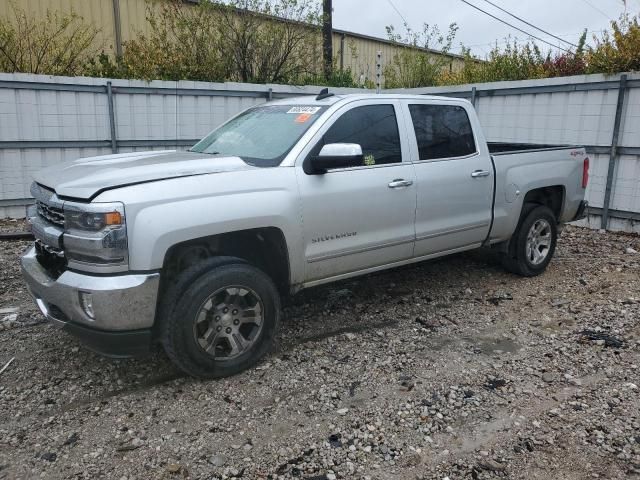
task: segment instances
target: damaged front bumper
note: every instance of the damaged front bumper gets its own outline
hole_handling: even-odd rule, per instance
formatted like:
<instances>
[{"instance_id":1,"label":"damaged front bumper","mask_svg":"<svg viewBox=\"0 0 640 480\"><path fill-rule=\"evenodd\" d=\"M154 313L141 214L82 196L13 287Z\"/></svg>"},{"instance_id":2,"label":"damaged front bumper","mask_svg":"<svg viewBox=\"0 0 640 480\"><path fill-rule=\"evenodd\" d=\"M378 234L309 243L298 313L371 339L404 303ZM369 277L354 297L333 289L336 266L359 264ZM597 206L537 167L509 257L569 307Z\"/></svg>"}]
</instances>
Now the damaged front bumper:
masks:
<instances>
[{"instance_id":1,"label":"damaged front bumper","mask_svg":"<svg viewBox=\"0 0 640 480\"><path fill-rule=\"evenodd\" d=\"M31 248L21 258L22 273L30 293L41 312L48 320L80 339L87 347L104 355L119 357L140 355L149 352L152 341L152 328L154 324L160 273L113 275L107 276L89 275L67 270L55 279L40 263L37 258L35 248Z\"/></svg>"}]
</instances>

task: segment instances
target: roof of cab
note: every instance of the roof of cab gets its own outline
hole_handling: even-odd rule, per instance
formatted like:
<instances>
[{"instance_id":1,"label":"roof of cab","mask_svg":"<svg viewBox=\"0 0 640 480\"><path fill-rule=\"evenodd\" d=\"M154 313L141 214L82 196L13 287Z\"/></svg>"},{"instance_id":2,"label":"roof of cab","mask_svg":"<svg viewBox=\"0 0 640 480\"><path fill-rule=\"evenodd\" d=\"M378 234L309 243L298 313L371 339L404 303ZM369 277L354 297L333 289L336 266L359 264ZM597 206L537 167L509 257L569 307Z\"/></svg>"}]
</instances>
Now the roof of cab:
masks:
<instances>
[{"instance_id":1,"label":"roof of cab","mask_svg":"<svg viewBox=\"0 0 640 480\"><path fill-rule=\"evenodd\" d=\"M311 95L281 99L270 102L271 104L290 105L307 105L330 106L343 102L349 101L375 99L373 98L384 99L424 100L445 100L453 102L467 102L467 100L453 97L422 95L400 94L393 93L385 94L368 93L364 94L356 93L358 94L336 94L316 101L316 97Z\"/></svg>"}]
</instances>

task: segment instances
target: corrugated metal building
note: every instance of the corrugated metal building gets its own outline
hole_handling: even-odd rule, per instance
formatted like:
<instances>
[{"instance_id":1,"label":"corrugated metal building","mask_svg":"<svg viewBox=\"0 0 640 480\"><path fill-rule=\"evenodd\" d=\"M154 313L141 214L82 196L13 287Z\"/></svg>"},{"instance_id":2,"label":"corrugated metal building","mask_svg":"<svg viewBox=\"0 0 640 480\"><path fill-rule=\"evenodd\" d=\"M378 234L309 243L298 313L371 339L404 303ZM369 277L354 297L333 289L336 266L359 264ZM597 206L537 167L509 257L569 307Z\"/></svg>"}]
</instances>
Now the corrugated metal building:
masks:
<instances>
[{"instance_id":1,"label":"corrugated metal building","mask_svg":"<svg viewBox=\"0 0 640 480\"><path fill-rule=\"evenodd\" d=\"M45 16L47 10L67 12L73 11L100 29L99 46L108 52L121 53L123 43L135 38L141 33L148 33L149 25L146 19L147 8L159 8L163 0L21 0L16 3L25 11ZM334 52L338 66L344 69L351 69L356 80L375 80L377 52L382 51L382 66L392 61L395 55L402 49L407 47L391 41L347 31L334 30L333 40ZM12 11L9 0L1 0L0 5L0 17L12 17ZM451 69L457 69L463 65L462 57L455 55L446 55ZM199 0L183 0L186 5L197 4ZM431 50L424 50L433 55L442 56L439 52Z\"/></svg>"}]
</instances>

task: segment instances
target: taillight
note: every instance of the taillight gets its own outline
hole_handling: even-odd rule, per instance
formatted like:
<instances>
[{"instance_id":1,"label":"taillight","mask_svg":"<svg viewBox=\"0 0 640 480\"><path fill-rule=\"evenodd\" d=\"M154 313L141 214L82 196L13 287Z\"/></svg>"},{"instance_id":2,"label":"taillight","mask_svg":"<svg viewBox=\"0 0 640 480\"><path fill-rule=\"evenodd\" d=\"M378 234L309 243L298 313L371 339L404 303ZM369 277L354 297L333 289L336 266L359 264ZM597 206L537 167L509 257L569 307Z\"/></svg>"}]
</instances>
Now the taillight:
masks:
<instances>
[{"instance_id":1,"label":"taillight","mask_svg":"<svg viewBox=\"0 0 640 480\"><path fill-rule=\"evenodd\" d=\"M589 178L589 168L590 160L588 157L584 159L583 167L582 186L583 189L586 189L588 184Z\"/></svg>"}]
</instances>

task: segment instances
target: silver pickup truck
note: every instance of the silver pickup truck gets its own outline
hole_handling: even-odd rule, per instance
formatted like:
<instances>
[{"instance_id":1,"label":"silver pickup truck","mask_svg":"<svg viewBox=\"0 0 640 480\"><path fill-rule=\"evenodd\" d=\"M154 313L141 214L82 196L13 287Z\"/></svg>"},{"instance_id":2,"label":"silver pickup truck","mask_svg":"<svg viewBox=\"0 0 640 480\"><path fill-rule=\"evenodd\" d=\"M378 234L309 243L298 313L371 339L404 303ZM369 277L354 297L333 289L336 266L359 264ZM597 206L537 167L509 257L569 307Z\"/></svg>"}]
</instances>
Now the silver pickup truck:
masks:
<instances>
[{"instance_id":1,"label":"silver pickup truck","mask_svg":"<svg viewBox=\"0 0 640 480\"><path fill-rule=\"evenodd\" d=\"M487 145L472 105L461 99L398 95L332 95L324 91L320 95L272 102L243 111L185 152L169 151L136 152L75 160L46 169L36 175L31 192L36 201L27 214L36 243L21 259L24 278L40 310L49 320L82 339L88 347L111 356L139 355L159 343L182 370L199 378L231 375L253 365L270 350L279 325L280 297L309 287L480 247L497 248L508 270L523 276L541 275L553 257L560 225L583 217L589 162L582 147L536 148L530 145Z\"/></svg>"}]
</instances>

